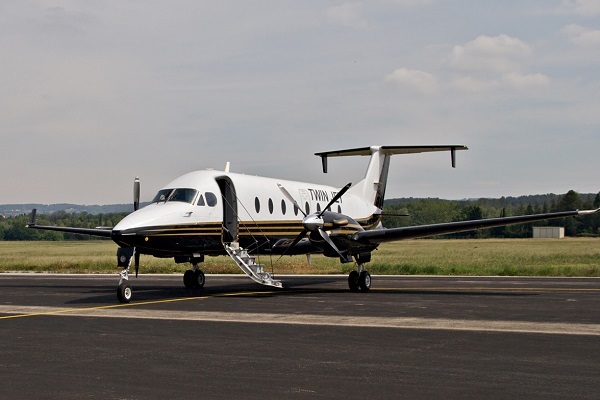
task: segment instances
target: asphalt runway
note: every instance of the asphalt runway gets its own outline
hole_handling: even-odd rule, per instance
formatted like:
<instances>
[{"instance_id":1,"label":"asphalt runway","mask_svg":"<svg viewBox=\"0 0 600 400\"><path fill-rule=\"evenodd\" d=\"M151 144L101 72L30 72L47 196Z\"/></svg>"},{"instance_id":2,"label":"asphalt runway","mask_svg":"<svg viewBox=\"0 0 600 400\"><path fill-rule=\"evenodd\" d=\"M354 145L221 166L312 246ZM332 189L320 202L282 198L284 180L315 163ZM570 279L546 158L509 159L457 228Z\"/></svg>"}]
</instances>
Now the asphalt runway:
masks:
<instances>
[{"instance_id":1,"label":"asphalt runway","mask_svg":"<svg viewBox=\"0 0 600 400\"><path fill-rule=\"evenodd\" d=\"M261 287L244 276L209 275L202 291L185 290L180 275L144 275L131 279L135 293L132 303L120 306L116 299L117 276L89 275L0 274L0 399L100 399L233 398L256 399L351 398L410 399L487 398L600 399L600 278L373 277L373 289L366 293L349 293L345 276L279 276L287 287L281 290Z\"/></svg>"}]
</instances>

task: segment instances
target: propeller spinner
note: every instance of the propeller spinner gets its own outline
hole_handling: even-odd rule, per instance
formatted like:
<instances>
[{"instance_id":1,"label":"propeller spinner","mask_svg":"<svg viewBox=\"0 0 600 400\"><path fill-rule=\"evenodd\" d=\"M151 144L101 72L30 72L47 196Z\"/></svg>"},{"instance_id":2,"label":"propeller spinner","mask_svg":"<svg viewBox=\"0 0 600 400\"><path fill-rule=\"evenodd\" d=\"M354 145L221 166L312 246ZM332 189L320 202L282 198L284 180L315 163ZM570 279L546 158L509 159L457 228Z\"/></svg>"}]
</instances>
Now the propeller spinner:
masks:
<instances>
[{"instance_id":1,"label":"propeller spinner","mask_svg":"<svg viewBox=\"0 0 600 400\"><path fill-rule=\"evenodd\" d=\"M323 209L322 211L307 215L299 206L291 194L279 183L278 186L281 191L288 200L293 203L295 207L301 211L305 217L303 218L302 223L304 228L282 255L282 257L299 242L305 237L308 232L318 232L325 242L343 259L344 256L331 239L329 235L324 229L325 224L334 227L340 227L348 224L348 219L339 219L339 214L328 211L327 210L344 195L347 190L351 187L352 183L349 183L341 189Z\"/></svg>"}]
</instances>

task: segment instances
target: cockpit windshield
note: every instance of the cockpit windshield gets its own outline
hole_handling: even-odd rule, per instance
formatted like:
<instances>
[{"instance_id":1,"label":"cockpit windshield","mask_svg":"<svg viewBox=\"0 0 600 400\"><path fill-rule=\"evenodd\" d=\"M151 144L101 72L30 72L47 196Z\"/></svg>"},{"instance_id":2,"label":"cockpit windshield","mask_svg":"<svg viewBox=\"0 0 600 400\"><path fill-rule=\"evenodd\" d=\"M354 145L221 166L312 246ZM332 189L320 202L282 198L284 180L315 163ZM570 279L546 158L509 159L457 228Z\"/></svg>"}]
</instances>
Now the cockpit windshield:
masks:
<instances>
[{"instance_id":1,"label":"cockpit windshield","mask_svg":"<svg viewBox=\"0 0 600 400\"><path fill-rule=\"evenodd\" d=\"M176 189L164 189L160 190L154 198L152 202L154 203L176 201L181 202L192 203L197 195L198 191L194 189L184 188L178 188Z\"/></svg>"}]
</instances>

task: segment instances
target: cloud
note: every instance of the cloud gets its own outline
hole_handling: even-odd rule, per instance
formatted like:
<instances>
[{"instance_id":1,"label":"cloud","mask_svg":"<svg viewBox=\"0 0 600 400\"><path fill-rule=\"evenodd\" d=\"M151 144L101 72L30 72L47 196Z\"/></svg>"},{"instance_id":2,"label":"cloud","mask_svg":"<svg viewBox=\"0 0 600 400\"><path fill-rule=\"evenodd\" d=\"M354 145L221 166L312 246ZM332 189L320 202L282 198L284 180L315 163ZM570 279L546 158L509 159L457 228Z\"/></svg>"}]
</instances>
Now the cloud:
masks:
<instances>
[{"instance_id":1,"label":"cloud","mask_svg":"<svg viewBox=\"0 0 600 400\"><path fill-rule=\"evenodd\" d=\"M496 36L482 35L463 45L454 46L450 66L458 71L459 76L454 79L448 86L466 92L479 92L506 87L517 89L532 88L545 86L550 83L550 78L542 73L523 73L524 65L533 54L533 50L529 45L517 38L504 34Z\"/></svg>"},{"instance_id":2,"label":"cloud","mask_svg":"<svg viewBox=\"0 0 600 400\"><path fill-rule=\"evenodd\" d=\"M409 88L421 93L433 93L437 91L438 87L436 76L423 71L404 68L399 68L394 71L385 77L385 80L403 88Z\"/></svg>"},{"instance_id":3,"label":"cloud","mask_svg":"<svg viewBox=\"0 0 600 400\"><path fill-rule=\"evenodd\" d=\"M562 2L561 11L589 17L595 16L600 14L600 1L596 0L563 0Z\"/></svg>"},{"instance_id":4,"label":"cloud","mask_svg":"<svg viewBox=\"0 0 600 400\"><path fill-rule=\"evenodd\" d=\"M459 77L455 79L451 82L449 86L459 90L465 92L477 93L496 88L500 86L500 82L495 80L489 81L474 78L470 76L465 76L463 77Z\"/></svg>"},{"instance_id":5,"label":"cloud","mask_svg":"<svg viewBox=\"0 0 600 400\"><path fill-rule=\"evenodd\" d=\"M530 47L519 39L502 33L501 35L492 37L486 35L482 35L464 45L458 45L453 48L453 57L450 65L460 70L503 72L508 72L518 69L519 60L531 53Z\"/></svg>"},{"instance_id":6,"label":"cloud","mask_svg":"<svg viewBox=\"0 0 600 400\"><path fill-rule=\"evenodd\" d=\"M367 21L362 15L363 7L362 3L356 2L346 3L338 6L334 6L327 9L327 18L334 23L339 25L361 29L365 29L369 25Z\"/></svg>"},{"instance_id":7,"label":"cloud","mask_svg":"<svg viewBox=\"0 0 600 400\"><path fill-rule=\"evenodd\" d=\"M570 39L572 43L578 46L595 46L600 45L600 30L596 30L588 28L575 24L571 24L564 27L561 31L563 33Z\"/></svg>"},{"instance_id":8,"label":"cloud","mask_svg":"<svg viewBox=\"0 0 600 400\"><path fill-rule=\"evenodd\" d=\"M522 89L526 88L539 87L548 85L550 81L549 77L545 75L540 73L530 74L523 74L515 72L503 75L503 79L506 84L517 89Z\"/></svg>"}]
</instances>

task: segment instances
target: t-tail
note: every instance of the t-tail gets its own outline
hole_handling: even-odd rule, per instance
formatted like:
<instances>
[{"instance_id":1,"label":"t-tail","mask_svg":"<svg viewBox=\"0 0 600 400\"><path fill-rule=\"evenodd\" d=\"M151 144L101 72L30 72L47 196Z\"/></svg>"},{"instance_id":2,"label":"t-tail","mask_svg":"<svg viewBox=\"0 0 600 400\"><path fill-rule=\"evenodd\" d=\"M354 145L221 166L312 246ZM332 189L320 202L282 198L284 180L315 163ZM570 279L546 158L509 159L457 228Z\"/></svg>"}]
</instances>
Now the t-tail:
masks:
<instances>
[{"instance_id":1,"label":"t-tail","mask_svg":"<svg viewBox=\"0 0 600 400\"><path fill-rule=\"evenodd\" d=\"M365 177L347 192L359 196L369 203L374 204L377 208L382 209L385 195L390 159L391 155L429 152L450 151L451 157L452 167L456 167L456 159L455 154L457 150L467 150L468 148L463 145L432 145L428 146L376 146L316 153L314 154L321 157L323 166L323 172L327 173L327 161L329 157L364 156L371 156Z\"/></svg>"}]
</instances>

